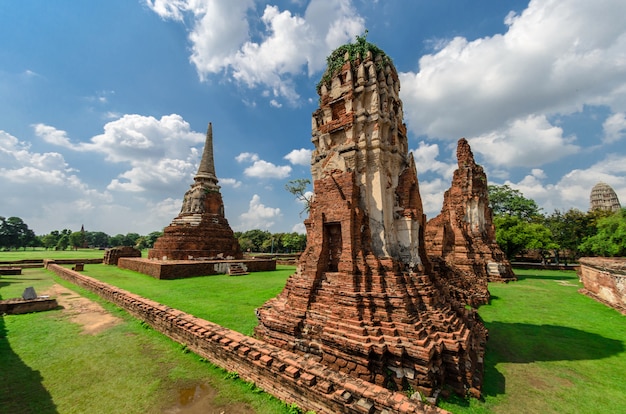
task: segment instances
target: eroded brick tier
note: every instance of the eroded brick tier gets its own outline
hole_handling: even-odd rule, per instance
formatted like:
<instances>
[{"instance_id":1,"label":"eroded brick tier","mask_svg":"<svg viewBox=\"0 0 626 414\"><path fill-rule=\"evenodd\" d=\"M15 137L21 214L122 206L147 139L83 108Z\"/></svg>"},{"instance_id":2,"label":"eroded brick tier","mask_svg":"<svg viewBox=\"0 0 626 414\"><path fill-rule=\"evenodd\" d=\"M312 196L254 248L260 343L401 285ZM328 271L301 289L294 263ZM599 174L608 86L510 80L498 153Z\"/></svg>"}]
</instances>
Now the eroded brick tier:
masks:
<instances>
[{"instance_id":1,"label":"eroded brick tier","mask_svg":"<svg viewBox=\"0 0 626 414\"><path fill-rule=\"evenodd\" d=\"M445 192L443 206L440 214L427 222L425 234L426 249L431 260L440 271L450 282L451 288L459 300L474 306L486 303L489 299L487 281L505 281L516 280L510 264L496 241L491 209L489 205L487 177L482 167L475 162L473 154L467 140L463 138L458 141L457 150L458 167L454 172L451 187Z\"/></svg>"},{"instance_id":2,"label":"eroded brick tier","mask_svg":"<svg viewBox=\"0 0 626 414\"><path fill-rule=\"evenodd\" d=\"M162 260L182 260L197 259L234 258L238 259L243 257L239 244L224 214L224 205L215 173L213 157L212 125L209 124L205 146L202 159L196 175L190 189L186 192L180 213L164 230L164 234L154 243L154 248L149 251L148 258Z\"/></svg>"},{"instance_id":3,"label":"eroded brick tier","mask_svg":"<svg viewBox=\"0 0 626 414\"><path fill-rule=\"evenodd\" d=\"M373 57L371 51L363 60L349 61L320 89L321 107L313 115L313 140L315 147L312 157L314 196L306 224L307 246L299 261L296 273L290 277L283 291L258 310L259 322L255 332L259 338L288 350L315 356L327 366L365 380L394 389L415 389L431 395L446 384L464 396L468 391L479 396L482 380L482 361L487 331L473 309L468 310L451 296L448 286L434 274L424 248L423 237L425 222L414 161L408 150L405 126L402 121L402 103L399 98L399 83L394 66L384 55Z\"/></svg>"}]
</instances>

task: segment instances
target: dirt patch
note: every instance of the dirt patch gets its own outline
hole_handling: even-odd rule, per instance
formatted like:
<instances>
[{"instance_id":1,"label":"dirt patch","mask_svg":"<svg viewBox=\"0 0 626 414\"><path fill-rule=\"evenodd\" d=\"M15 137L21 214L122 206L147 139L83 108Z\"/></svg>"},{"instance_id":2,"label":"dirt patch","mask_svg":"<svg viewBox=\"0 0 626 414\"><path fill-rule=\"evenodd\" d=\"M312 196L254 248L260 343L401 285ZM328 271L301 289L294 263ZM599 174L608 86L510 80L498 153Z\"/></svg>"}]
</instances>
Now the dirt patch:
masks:
<instances>
[{"instance_id":1,"label":"dirt patch","mask_svg":"<svg viewBox=\"0 0 626 414\"><path fill-rule=\"evenodd\" d=\"M70 317L70 321L78 324L83 327L83 333L93 335L101 332L122 322L120 318L114 316L107 311L99 304L81 296L75 292L58 284L55 284L49 289L41 294L48 295L52 298L56 298L58 303L63 309L63 313Z\"/></svg>"},{"instance_id":2,"label":"dirt patch","mask_svg":"<svg viewBox=\"0 0 626 414\"><path fill-rule=\"evenodd\" d=\"M178 389L178 400L176 405L163 410L164 414L252 414L256 412L253 408L243 403L220 403L217 391L211 386L204 384Z\"/></svg>"},{"instance_id":3,"label":"dirt patch","mask_svg":"<svg viewBox=\"0 0 626 414\"><path fill-rule=\"evenodd\" d=\"M572 283L566 280L556 280L555 282L562 286L577 287L579 286L577 285Z\"/></svg>"}]
</instances>

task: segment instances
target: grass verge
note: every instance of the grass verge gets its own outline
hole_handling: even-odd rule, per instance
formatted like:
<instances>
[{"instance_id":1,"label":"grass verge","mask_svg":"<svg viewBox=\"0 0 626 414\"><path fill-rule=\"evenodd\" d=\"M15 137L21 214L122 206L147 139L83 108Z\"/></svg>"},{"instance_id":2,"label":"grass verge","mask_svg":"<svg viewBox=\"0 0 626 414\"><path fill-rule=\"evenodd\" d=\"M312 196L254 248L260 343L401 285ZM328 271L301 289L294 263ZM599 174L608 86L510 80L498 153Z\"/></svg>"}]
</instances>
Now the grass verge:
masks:
<instances>
[{"instance_id":1,"label":"grass verge","mask_svg":"<svg viewBox=\"0 0 626 414\"><path fill-rule=\"evenodd\" d=\"M489 330L489 337L485 359L484 402L475 400L467 401L456 400L442 403L441 407L456 413L626 413L626 383L624 377L626 370L626 318L625 316L577 292L581 285L574 271L515 270L519 281L506 284L490 284L491 304L480 308L479 312Z\"/></svg>"},{"instance_id":2,"label":"grass verge","mask_svg":"<svg viewBox=\"0 0 626 414\"><path fill-rule=\"evenodd\" d=\"M71 322L62 310L20 315L0 315L0 412L13 413L152 413L175 412L182 399L200 388L211 397L203 407L203 412L227 412L288 413L288 409L283 403L240 380L233 380L233 376L194 355L159 333L145 327L124 311L88 292L57 278L43 269L25 269L22 276L0 277L0 297L6 298L20 296L26 286L32 286L41 293L57 282L100 304L124 322L95 335L82 334L80 325Z\"/></svg>"},{"instance_id":3,"label":"grass verge","mask_svg":"<svg viewBox=\"0 0 626 414\"><path fill-rule=\"evenodd\" d=\"M277 265L277 270L268 272L255 272L239 277L224 275L217 275L170 280L161 280L133 271L106 265L86 265L83 274L193 315L250 336L257 322L254 310L269 299L274 297L282 290L289 275L295 271L293 266Z\"/></svg>"}]
</instances>

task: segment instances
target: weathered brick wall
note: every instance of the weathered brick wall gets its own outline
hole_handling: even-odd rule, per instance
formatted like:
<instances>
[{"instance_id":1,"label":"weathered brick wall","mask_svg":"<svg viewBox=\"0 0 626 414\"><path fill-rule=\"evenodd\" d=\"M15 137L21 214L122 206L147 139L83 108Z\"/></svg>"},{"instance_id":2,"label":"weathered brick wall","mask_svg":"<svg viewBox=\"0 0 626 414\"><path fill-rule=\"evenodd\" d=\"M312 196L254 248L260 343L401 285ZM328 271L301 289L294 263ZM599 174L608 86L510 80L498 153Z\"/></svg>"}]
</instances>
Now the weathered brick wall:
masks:
<instances>
[{"instance_id":1,"label":"weathered brick wall","mask_svg":"<svg viewBox=\"0 0 626 414\"><path fill-rule=\"evenodd\" d=\"M626 314L626 258L592 258L588 257L579 259L580 265L578 272L579 277L584 286L581 292L597 300Z\"/></svg>"},{"instance_id":2,"label":"weathered brick wall","mask_svg":"<svg viewBox=\"0 0 626 414\"><path fill-rule=\"evenodd\" d=\"M118 268L131 270L154 277L158 279L177 279L204 275L223 274L227 273L227 268L229 264L240 264L246 271L250 272L271 271L276 270L276 260L272 259L241 260L227 261L162 261L148 259L126 258L120 258L118 264Z\"/></svg>"},{"instance_id":3,"label":"weathered brick wall","mask_svg":"<svg viewBox=\"0 0 626 414\"><path fill-rule=\"evenodd\" d=\"M299 407L319 413L444 413L447 411L411 400L404 395L332 370L304 356L299 356L266 343L147 299L52 263L48 263L48 269L65 279L97 294L103 298L121 307L137 318L147 323L155 329L176 341L186 345L193 352L226 370L236 372L245 380L253 382L267 392L288 403L296 403Z\"/></svg>"}]
</instances>

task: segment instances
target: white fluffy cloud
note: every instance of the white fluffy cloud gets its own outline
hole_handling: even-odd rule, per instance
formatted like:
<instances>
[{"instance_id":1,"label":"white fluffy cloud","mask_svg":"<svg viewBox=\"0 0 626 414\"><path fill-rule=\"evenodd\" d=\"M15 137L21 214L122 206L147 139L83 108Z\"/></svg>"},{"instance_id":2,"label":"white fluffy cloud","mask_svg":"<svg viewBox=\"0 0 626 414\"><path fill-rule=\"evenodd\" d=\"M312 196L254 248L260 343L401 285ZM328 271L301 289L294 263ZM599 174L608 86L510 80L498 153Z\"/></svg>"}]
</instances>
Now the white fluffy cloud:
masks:
<instances>
[{"instance_id":1,"label":"white fluffy cloud","mask_svg":"<svg viewBox=\"0 0 626 414\"><path fill-rule=\"evenodd\" d=\"M288 177L291 171L291 167L286 165L284 166L278 166L270 162L262 160L258 160L253 163L253 165L248 167L244 170L244 174L249 177L264 178L275 178L280 179Z\"/></svg>"},{"instance_id":2,"label":"white fluffy cloud","mask_svg":"<svg viewBox=\"0 0 626 414\"><path fill-rule=\"evenodd\" d=\"M626 14L626 2L619 0L604 0L593 2L582 0L533 0L521 14L509 14L505 20L509 30L505 33L473 40L457 37L447 42L435 53L422 56L419 62L419 72L400 73L405 113L408 125L416 135L444 139L457 139L463 136L481 138L474 141L484 154L486 143L495 145L493 152L503 161L526 162L538 165L575 152L575 146L558 131L546 124L551 115L569 114L582 110L584 105L601 105L609 107L614 113L624 112L626 104L626 29L623 18ZM550 157L544 158L535 151L532 155L522 147L532 148L527 140L536 132L548 139L549 150L541 151ZM504 133L513 129L518 132L514 135ZM533 138L530 143L538 143L539 138ZM532 126L540 128L533 132Z\"/></svg>"},{"instance_id":3,"label":"white fluffy cloud","mask_svg":"<svg viewBox=\"0 0 626 414\"><path fill-rule=\"evenodd\" d=\"M255 34L247 17L255 12L255 2L251 0L236 1L212 0L148 0L147 5L162 18L183 22L187 15L191 21L189 36L192 53L190 60L195 65L201 80L209 75L225 72L234 79L250 88L261 86L270 90L273 97L286 99L293 104L300 98L294 86L293 77L306 72L311 74L323 68L324 58L331 50L364 32L364 20L355 10L350 0L311 0L303 16L298 16L287 10L280 10L276 5L266 5L261 14L262 30ZM272 99L272 106L280 106L278 99ZM259 41L252 40L251 33L257 35Z\"/></svg>"},{"instance_id":4,"label":"white fluffy cloud","mask_svg":"<svg viewBox=\"0 0 626 414\"><path fill-rule=\"evenodd\" d=\"M153 189L174 189L190 179L194 174L201 151L192 146L204 143L205 138L203 134L191 130L190 126L180 115L174 114L164 116L159 119L149 116L129 114L108 123L104 127L104 133L93 137L90 141L72 144L66 132L44 124L34 125L35 133L49 143L78 151L104 154L107 161L118 163L128 164L132 167L112 180L107 189L115 191L141 192Z\"/></svg>"},{"instance_id":5,"label":"white fluffy cloud","mask_svg":"<svg viewBox=\"0 0 626 414\"><path fill-rule=\"evenodd\" d=\"M480 154L491 164L512 167L518 166L537 167L559 159L565 156L574 154L580 151L580 147L574 144L574 137L564 137L562 128L551 125L544 116L528 116L527 118L514 120L511 124L506 126L501 130L495 130L489 133L469 139L472 149Z\"/></svg>"},{"instance_id":6,"label":"white fluffy cloud","mask_svg":"<svg viewBox=\"0 0 626 414\"><path fill-rule=\"evenodd\" d=\"M252 165L244 169L244 174L249 177L262 178L275 178L280 179L288 177L292 169L289 165L279 166L259 158L258 154L254 153L244 152L235 157L236 161L240 163L248 162L252 162Z\"/></svg>"},{"instance_id":7,"label":"white fluffy cloud","mask_svg":"<svg viewBox=\"0 0 626 414\"><path fill-rule=\"evenodd\" d=\"M599 182L604 182L608 184L619 194L626 194L626 155L610 155L586 169L575 169L564 175L554 184L546 183L547 175L540 169L534 169L519 182L507 181L503 183L522 192L525 196L534 200L543 208L545 213L550 214L555 208L563 211L574 208L584 211L588 210L590 193L593 186ZM622 204L626 200L619 200Z\"/></svg>"},{"instance_id":8,"label":"white fluffy cloud","mask_svg":"<svg viewBox=\"0 0 626 414\"><path fill-rule=\"evenodd\" d=\"M312 150L303 148L299 149L295 149L291 151L291 152L284 156L284 159L287 159L291 164L307 166L310 165L311 159Z\"/></svg>"},{"instance_id":9,"label":"white fluffy cloud","mask_svg":"<svg viewBox=\"0 0 626 414\"><path fill-rule=\"evenodd\" d=\"M0 130L0 180L3 196L2 200L3 214L28 218L27 223L37 234L41 234L43 229L49 229L51 216L55 218L55 226L79 229L80 224L76 222L92 211L94 207L111 203L112 199L108 192L100 192L91 188L79 178L69 166L62 155L55 152L39 153L31 151L30 146L8 133ZM74 228L67 223L75 223Z\"/></svg>"},{"instance_id":10,"label":"white fluffy cloud","mask_svg":"<svg viewBox=\"0 0 626 414\"><path fill-rule=\"evenodd\" d=\"M616 142L626 137L626 114L622 112L623 113L616 113L608 117L604 122L603 127L605 138L604 137L605 142L609 143Z\"/></svg>"},{"instance_id":11,"label":"white fluffy cloud","mask_svg":"<svg viewBox=\"0 0 626 414\"><path fill-rule=\"evenodd\" d=\"M420 141L418 147L411 151L414 157L415 162L418 175L430 171L437 173L446 178L451 178L454 170L457 166L456 163L447 163L437 160L439 156L439 144L429 144L423 141Z\"/></svg>"},{"instance_id":12,"label":"white fluffy cloud","mask_svg":"<svg viewBox=\"0 0 626 414\"><path fill-rule=\"evenodd\" d=\"M260 196L255 193L249 203L249 208L247 212L243 213L239 216L240 222L235 228L242 230L255 229L268 229L274 224L276 219L282 215L280 208L274 208L265 206L261 201Z\"/></svg>"}]
</instances>

